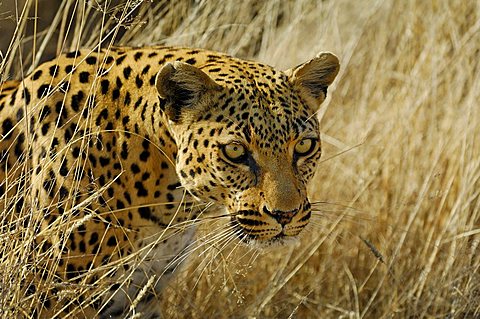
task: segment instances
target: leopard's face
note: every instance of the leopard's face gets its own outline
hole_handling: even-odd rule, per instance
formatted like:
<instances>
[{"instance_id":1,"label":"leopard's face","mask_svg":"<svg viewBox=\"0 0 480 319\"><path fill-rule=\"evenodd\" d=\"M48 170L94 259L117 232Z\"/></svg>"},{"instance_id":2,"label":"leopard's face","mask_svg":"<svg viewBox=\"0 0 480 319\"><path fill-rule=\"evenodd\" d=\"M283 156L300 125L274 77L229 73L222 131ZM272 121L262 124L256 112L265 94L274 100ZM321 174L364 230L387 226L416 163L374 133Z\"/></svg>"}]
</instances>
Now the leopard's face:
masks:
<instances>
[{"instance_id":1,"label":"leopard's face","mask_svg":"<svg viewBox=\"0 0 480 319\"><path fill-rule=\"evenodd\" d=\"M180 136L179 153L177 160L177 168L182 184L189 192L202 199L223 205L231 216L233 226L239 230L238 234L241 239L275 240L297 235L308 224L310 216L310 205L307 197L306 186L313 174L317 161L320 157L320 139L316 117L301 116L299 121L294 121L288 114L273 111L269 108L251 105L250 112L251 116L248 120L239 122L223 120L219 123L212 121L200 121L189 126Z\"/></svg>"},{"instance_id":2,"label":"leopard's face","mask_svg":"<svg viewBox=\"0 0 480 319\"><path fill-rule=\"evenodd\" d=\"M176 169L182 185L188 192L204 201L211 201L225 208L231 217L231 228L242 241L269 245L273 242L285 242L299 234L310 221L311 210L306 188L313 175L321 153L319 125L315 113L319 105L325 98L327 86L332 82L338 71L338 61L332 54L324 54L311 61L287 72L280 72L259 64L256 72L249 73L253 66L243 69L239 66L235 71L224 70L221 75L207 67L201 70L179 62L165 66L158 76L157 83L162 105L170 119L170 123L177 146Z\"/></svg>"}]
</instances>

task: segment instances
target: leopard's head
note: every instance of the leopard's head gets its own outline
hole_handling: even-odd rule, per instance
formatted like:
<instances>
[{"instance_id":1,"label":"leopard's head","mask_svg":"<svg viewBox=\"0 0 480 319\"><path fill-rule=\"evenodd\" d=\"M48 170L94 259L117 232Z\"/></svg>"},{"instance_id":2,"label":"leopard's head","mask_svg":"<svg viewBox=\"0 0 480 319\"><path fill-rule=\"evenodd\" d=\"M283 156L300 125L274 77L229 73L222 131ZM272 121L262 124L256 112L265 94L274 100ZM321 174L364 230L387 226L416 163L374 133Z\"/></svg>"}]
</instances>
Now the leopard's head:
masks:
<instances>
[{"instance_id":1,"label":"leopard's head","mask_svg":"<svg viewBox=\"0 0 480 319\"><path fill-rule=\"evenodd\" d=\"M309 222L311 215L311 206L307 196L306 186L312 177L321 154L319 124L315 114L326 96L328 86L334 81L339 69L338 59L332 53L322 53L313 59L292 69L282 72L262 64L230 58L222 63L207 64L200 68L181 62L167 63L157 75L157 86L162 108L169 120L170 127L178 147L176 169L182 185L194 196L204 201L211 201L224 207L231 217L231 226L243 241L264 244L285 241L298 235Z\"/></svg>"}]
</instances>

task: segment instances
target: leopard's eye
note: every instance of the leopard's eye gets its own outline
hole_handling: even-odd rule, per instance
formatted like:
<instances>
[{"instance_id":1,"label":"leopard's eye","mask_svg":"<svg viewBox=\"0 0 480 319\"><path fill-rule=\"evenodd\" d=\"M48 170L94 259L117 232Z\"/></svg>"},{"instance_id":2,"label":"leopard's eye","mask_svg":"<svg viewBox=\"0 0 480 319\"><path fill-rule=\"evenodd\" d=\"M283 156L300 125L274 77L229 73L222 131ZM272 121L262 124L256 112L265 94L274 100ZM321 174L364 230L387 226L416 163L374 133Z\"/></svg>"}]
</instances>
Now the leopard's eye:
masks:
<instances>
[{"instance_id":1,"label":"leopard's eye","mask_svg":"<svg viewBox=\"0 0 480 319\"><path fill-rule=\"evenodd\" d=\"M245 161L247 154L246 150L244 146L238 143L231 143L223 146L223 152L226 158L231 161L235 163L239 163Z\"/></svg>"},{"instance_id":2,"label":"leopard's eye","mask_svg":"<svg viewBox=\"0 0 480 319\"><path fill-rule=\"evenodd\" d=\"M294 150L296 155L299 156L306 156L310 154L315 150L316 150L318 142L316 139L310 138L306 138L301 140L295 145L295 146Z\"/></svg>"}]
</instances>

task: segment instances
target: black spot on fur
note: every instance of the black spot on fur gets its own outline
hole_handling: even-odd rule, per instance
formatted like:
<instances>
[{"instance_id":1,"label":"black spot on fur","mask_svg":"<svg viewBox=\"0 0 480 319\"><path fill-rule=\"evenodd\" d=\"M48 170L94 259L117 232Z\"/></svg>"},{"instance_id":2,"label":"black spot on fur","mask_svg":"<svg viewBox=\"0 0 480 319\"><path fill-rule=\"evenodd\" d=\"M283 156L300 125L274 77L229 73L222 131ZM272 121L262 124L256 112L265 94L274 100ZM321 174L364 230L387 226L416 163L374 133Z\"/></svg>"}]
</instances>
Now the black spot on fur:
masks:
<instances>
[{"instance_id":1,"label":"black spot on fur","mask_svg":"<svg viewBox=\"0 0 480 319\"><path fill-rule=\"evenodd\" d=\"M25 135L22 131L22 133L18 135L17 140L17 142L15 146L14 152L17 157L19 159L19 161L23 154L23 144L25 140Z\"/></svg>"},{"instance_id":2,"label":"black spot on fur","mask_svg":"<svg viewBox=\"0 0 480 319\"><path fill-rule=\"evenodd\" d=\"M83 91L78 91L77 94L73 95L71 99L71 106L74 111L77 112L80 110L81 105L80 105L84 97L84 95Z\"/></svg>"},{"instance_id":3,"label":"black spot on fur","mask_svg":"<svg viewBox=\"0 0 480 319\"><path fill-rule=\"evenodd\" d=\"M138 209L139 213L141 218L149 220L153 219L152 218L151 211L149 207L142 207Z\"/></svg>"},{"instance_id":4,"label":"black spot on fur","mask_svg":"<svg viewBox=\"0 0 480 319\"><path fill-rule=\"evenodd\" d=\"M181 186L181 183L179 182L176 183L167 185L167 189L172 191L176 189Z\"/></svg>"},{"instance_id":5,"label":"black spot on fur","mask_svg":"<svg viewBox=\"0 0 480 319\"><path fill-rule=\"evenodd\" d=\"M43 70L38 70L33 74L32 79L34 80L38 80L41 76L43 72L41 71Z\"/></svg>"},{"instance_id":6,"label":"black spot on fur","mask_svg":"<svg viewBox=\"0 0 480 319\"><path fill-rule=\"evenodd\" d=\"M101 123L102 117L105 121L107 119L109 114L108 113L108 109L106 108L104 108L99 114L96 119L96 123L95 123L98 127Z\"/></svg>"},{"instance_id":7,"label":"black spot on fur","mask_svg":"<svg viewBox=\"0 0 480 319\"><path fill-rule=\"evenodd\" d=\"M80 154L80 148L78 147L74 147L72 151L72 156L73 154L74 158L78 158Z\"/></svg>"},{"instance_id":8,"label":"black spot on fur","mask_svg":"<svg viewBox=\"0 0 480 319\"><path fill-rule=\"evenodd\" d=\"M67 199L67 197L69 193L66 187L62 186L61 186L59 190L60 200L64 200L66 197Z\"/></svg>"},{"instance_id":9,"label":"black spot on fur","mask_svg":"<svg viewBox=\"0 0 480 319\"><path fill-rule=\"evenodd\" d=\"M138 165L134 163L131 166L131 171L135 174L139 173L140 171L140 169Z\"/></svg>"},{"instance_id":10,"label":"black spot on fur","mask_svg":"<svg viewBox=\"0 0 480 319\"><path fill-rule=\"evenodd\" d=\"M134 59L136 61L137 61L141 58L143 54L141 52L137 52L136 54L135 52Z\"/></svg>"},{"instance_id":11,"label":"black spot on fur","mask_svg":"<svg viewBox=\"0 0 480 319\"><path fill-rule=\"evenodd\" d=\"M134 105L134 108L137 109L141 104L143 100L143 99L141 96L136 102Z\"/></svg>"},{"instance_id":12,"label":"black spot on fur","mask_svg":"<svg viewBox=\"0 0 480 319\"><path fill-rule=\"evenodd\" d=\"M39 121L41 122L46 119L49 114L51 114L51 110L49 106L48 105L44 105L39 115Z\"/></svg>"},{"instance_id":13,"label":"black spot on fur","mask_svg":"<svg viewBox=\"0 0 480 319\"><path fill-rule=\"evenodd\" d=\"M89 72L84 71L79 74L79 79L81 83L88 83L90 74Z\"/></svg>"},{"instance_id":14,"label":"black spot on fur","mask_svg":"<svg viewBox=\"0 0 480 319\"><path fill-rule=\"evenodd\" d=\"M150 69L150 67L152 66L148 65L144 67L141 73L143 75L147 74Z\"/></svg>"},{"instance_id":15,"label":"black spot on fur","mask_svg":"<svg viewBox=\"0 0 480 319\"><path fill-rule=\"evenodd\" d=\"M79 251L82 253L86 253L86 248L85 243L82 239L79 243Z\"/></svg>"},{"instance_id":16,"label":"black spot on fur","mask_svg":"<svg viewBox=\"0 0 480 319\"><path fill-rule=\"evenodd\" d=\"M93 168L94 167L95 169L96 165L97 160L95 156L91 154L88 154L88 158Z\"/></svg>"},{"instance_id":17,"label":"black spot on fur","mask_svg":"<svg viewBox=\"0 0 480 319\"><path fill-rule=\"evenodd\" d=\"M118 57L116 61L116 65L120 65L124 60L126 57L126 55L121 55L123 56Z\"/></svg>"},{"instance_id":18,"label":"black spot on fur","mask_svg":"<svg viewBox=\"0 0 480 319\"><path fill-rule=\"evenodd\" d=\"M196 63L196 59L194 58L190 58L185 61L185 62L189 64L194 65Z\"/></svg>"},{"instance_id":19,"label":"black spot on fur","mask_svg":"<svg viewBox=\"0 0 480 319\"><path fill-rule=\"evenodd\" d=\"M136 78L135 82L137 87L138 88L140 89L143 85L143 80L139 77L141 76L137 75Z\"/></svg>"},{"instance_id":20,"label":"black spot on fur","mask_svg":"<svg viewBox=\"0 0 480 319\"><path fill-rule=\"evenodd\" d=\"M131 69L132 71L131 67L127 66L129 67L125 67L123 71L123 72L125 79L128 79L131 73Z\"/></svg>"},{"instance_id":21,"label":"black spot on fur","mask_svg":"<svg viewBox=\"0 0 480 319\"><path fill-rule=\"evenodd\" d=\"M64 177L68 175L67 161L64 157L64 161L63 159L59 172L60 172L60 175L64 176Z\"/></svg>"},{"instance_id":22,"label":"black spot on fur","mask_svg":"<svg viewBox=\"0 0 480 319\"><path fill-rule=\"evenodd\" d=\"M124 102L125 106L129 106L131 102L131 99L130 94L128 91L125 96Z\"/></svg>"},{"instance_id":23,"label":"black spot on fur","mask_svg":"<svg viewBox=\"0 0 480 319\"><path fill-rule=\"evenodd\" d=\"M12 91L10 102L9 104L12 106L14 105L16 100L16 96L18 89L16 89L13 93Z\"/></svg>"},{"instance_id":24,"label":"black spot on fur","mask_svg":"<svg viewBox=\"0 0 480 319\"><path fill-rule=\"evenodd\" d=\"M113 247L117 245L117 240L115 236L113 234L112 237L111 235L107 241L107 246Z\"/></svg>"},{"instance_id":25,"label":"black spot on fur","mask_svg":"<svg viewBox=\"0 0 480 319\"><path fill-rule=\"evenodd\" d=\"M18 109L16 115L17 122L19 122L23 119L24 115L24 111L22 106L21 108Z\"/></svg>"},{"instance_id":26,"label":"black spot on fur","mask_svg":"<svg viewBox=\"0 0 480 319\"><path fill-rule=\"evenodd\" d=\"M80 55L80 51L76 50L78 51L73 51L66 54L66 57L69 58L75 58Z\"/></svg>"},{"instance_id":27,"label":"black spot on fur","mask_svg":"<svg viewBox=\"0 0 480 319\"><path fill-rule=\"evenodd\" d=\"M103 95L107 94L109 87L109 81L105 79L101 81L101 91Z\"/></svg>"},{"instance_id":28,"label":"black spot on fur","mask_svg":"<svg viewBox=\"0 0 480 319\"><path fill-rule=\"evenodd\" d=\"M120 154L122 158L123 159L127 159L128 157L128 147L126 142L123 142L122 145L122 150Z\"/></svg>"},{"instance_id":29,"label":"black spot on fur","mask_svg":"<svg viewBox=\"0 0 480 319\"><path fill-rule=\"evenodd\" d=\"M95 244L98 240L98 233L95 232L91 234L88 244L91 245Z\"/></svg>"},{"instance_id":30,"label":"black spot on fur","mask_svg":"<svg viewBox=\"0 0 480 319\"><path fill-rule=\"evenodd\" d=\"M116 88L116 90L115 88L112 92L112 98L113 100L117 100L119 98L120 94L120 90Z\"/></svg>"},{"instance_id":31,"label":"black spot on fur","mask_svg":"<svg viewBox=\"0 0 480 319\"><path fill-rule=\"evenodd\" d=\"M97 60L98 59L94 56L90 56L85 59L85 60L87 64L92 65L96 64Z\"/></svg>"},{"instance_id":32,"label":"black spot on fur","mask_svg":"<svg viewBox=\"0 0 480 319\"><path fill-rule=\"evenodd\" d=\"M58 73L58 71L59 67L57 65L53 65L49 68L49 72L50 76L54 77L55 78Z\"/></svg>"},{"instance_id":33,"label":"black spot on fur","mask_svg":"<svg viewBox=\"0 0 480 319\"><path fill-rule=\"evenodd\" d=\"M40 86L37 92L37 96L39 99L45 96L50 92L51 92L53 88L48 84L44 84Z\"/></svg>"},{"instance_id":34,"label":"black spot on fur","mask_svg":"<svg viewBox=\"0 0 480 319\"><path fill-rule=\"evenodd\" d=\"M146 150L145 149L142 153L141 152L139 157L141 161L146 162L148 159L150 155L150 152Z\"/></svg>"},{"instance_id":35,"label":"black spot on fur","mask_svg":"<svg viewBox=\"0 0 480 319\"><path fill-rule=\"evenodd\" d=\"M48 132L50 125L50 123L48 122L44 124L43 123L41 130L43 136L45 136Z\"/></svg>"},{"instance_id":36,"label":"black spot on fur","mask_svg":"<svg viewBox=\"0 0 480 319\"><path fill-rule=\"evenodd\" d=\"M103 167L107 166L110 162L110 159L109 158L100 156L99 159L100 165Z\"/></svg>"},{"instance_id":37,"label":"black spot on fur","mask_svg":"<svg viewBox=\"0 0 480 319\"><path fill-rule=\"evenodd\" d=\"M143 183L139 181L135 182L134 186L137 190L137 196L141 197L145 197L148 196L148 192L144 187Z\"/></svg>"}]
</instances>

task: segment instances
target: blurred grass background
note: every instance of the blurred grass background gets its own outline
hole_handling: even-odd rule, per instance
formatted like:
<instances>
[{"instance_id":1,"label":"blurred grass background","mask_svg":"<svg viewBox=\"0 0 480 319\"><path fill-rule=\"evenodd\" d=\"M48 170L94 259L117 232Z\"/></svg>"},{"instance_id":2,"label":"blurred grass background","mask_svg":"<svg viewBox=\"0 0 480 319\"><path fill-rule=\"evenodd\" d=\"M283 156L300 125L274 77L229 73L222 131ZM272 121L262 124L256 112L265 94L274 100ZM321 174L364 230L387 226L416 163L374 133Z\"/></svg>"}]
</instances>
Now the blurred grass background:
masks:
<instances>
[{"instance_id":1,"label":"blurred grass background","mask_svg":"<svg viewBox=\"0 0 480 319\"><path fill-rule=\"evenodd\" d=\"M242 58L254 59L285 69L309 59L320 51L332 51L340 57L342 69L319 113L322 123L324 154L310 192L312 199L319 202L311 227L305 232L300 245L255 254L241 246L197 256L178 274L163 298L166 318L480 318L480 310L480 4L475 1L393 1L302 0L294 1L158 1L2 0L0 4L0 70L2 79L19 79L43 61L76 48L114 45L182 45L223 51ZM2 263L15 258L2 249Z\"/></svg>"}]
</instances>

